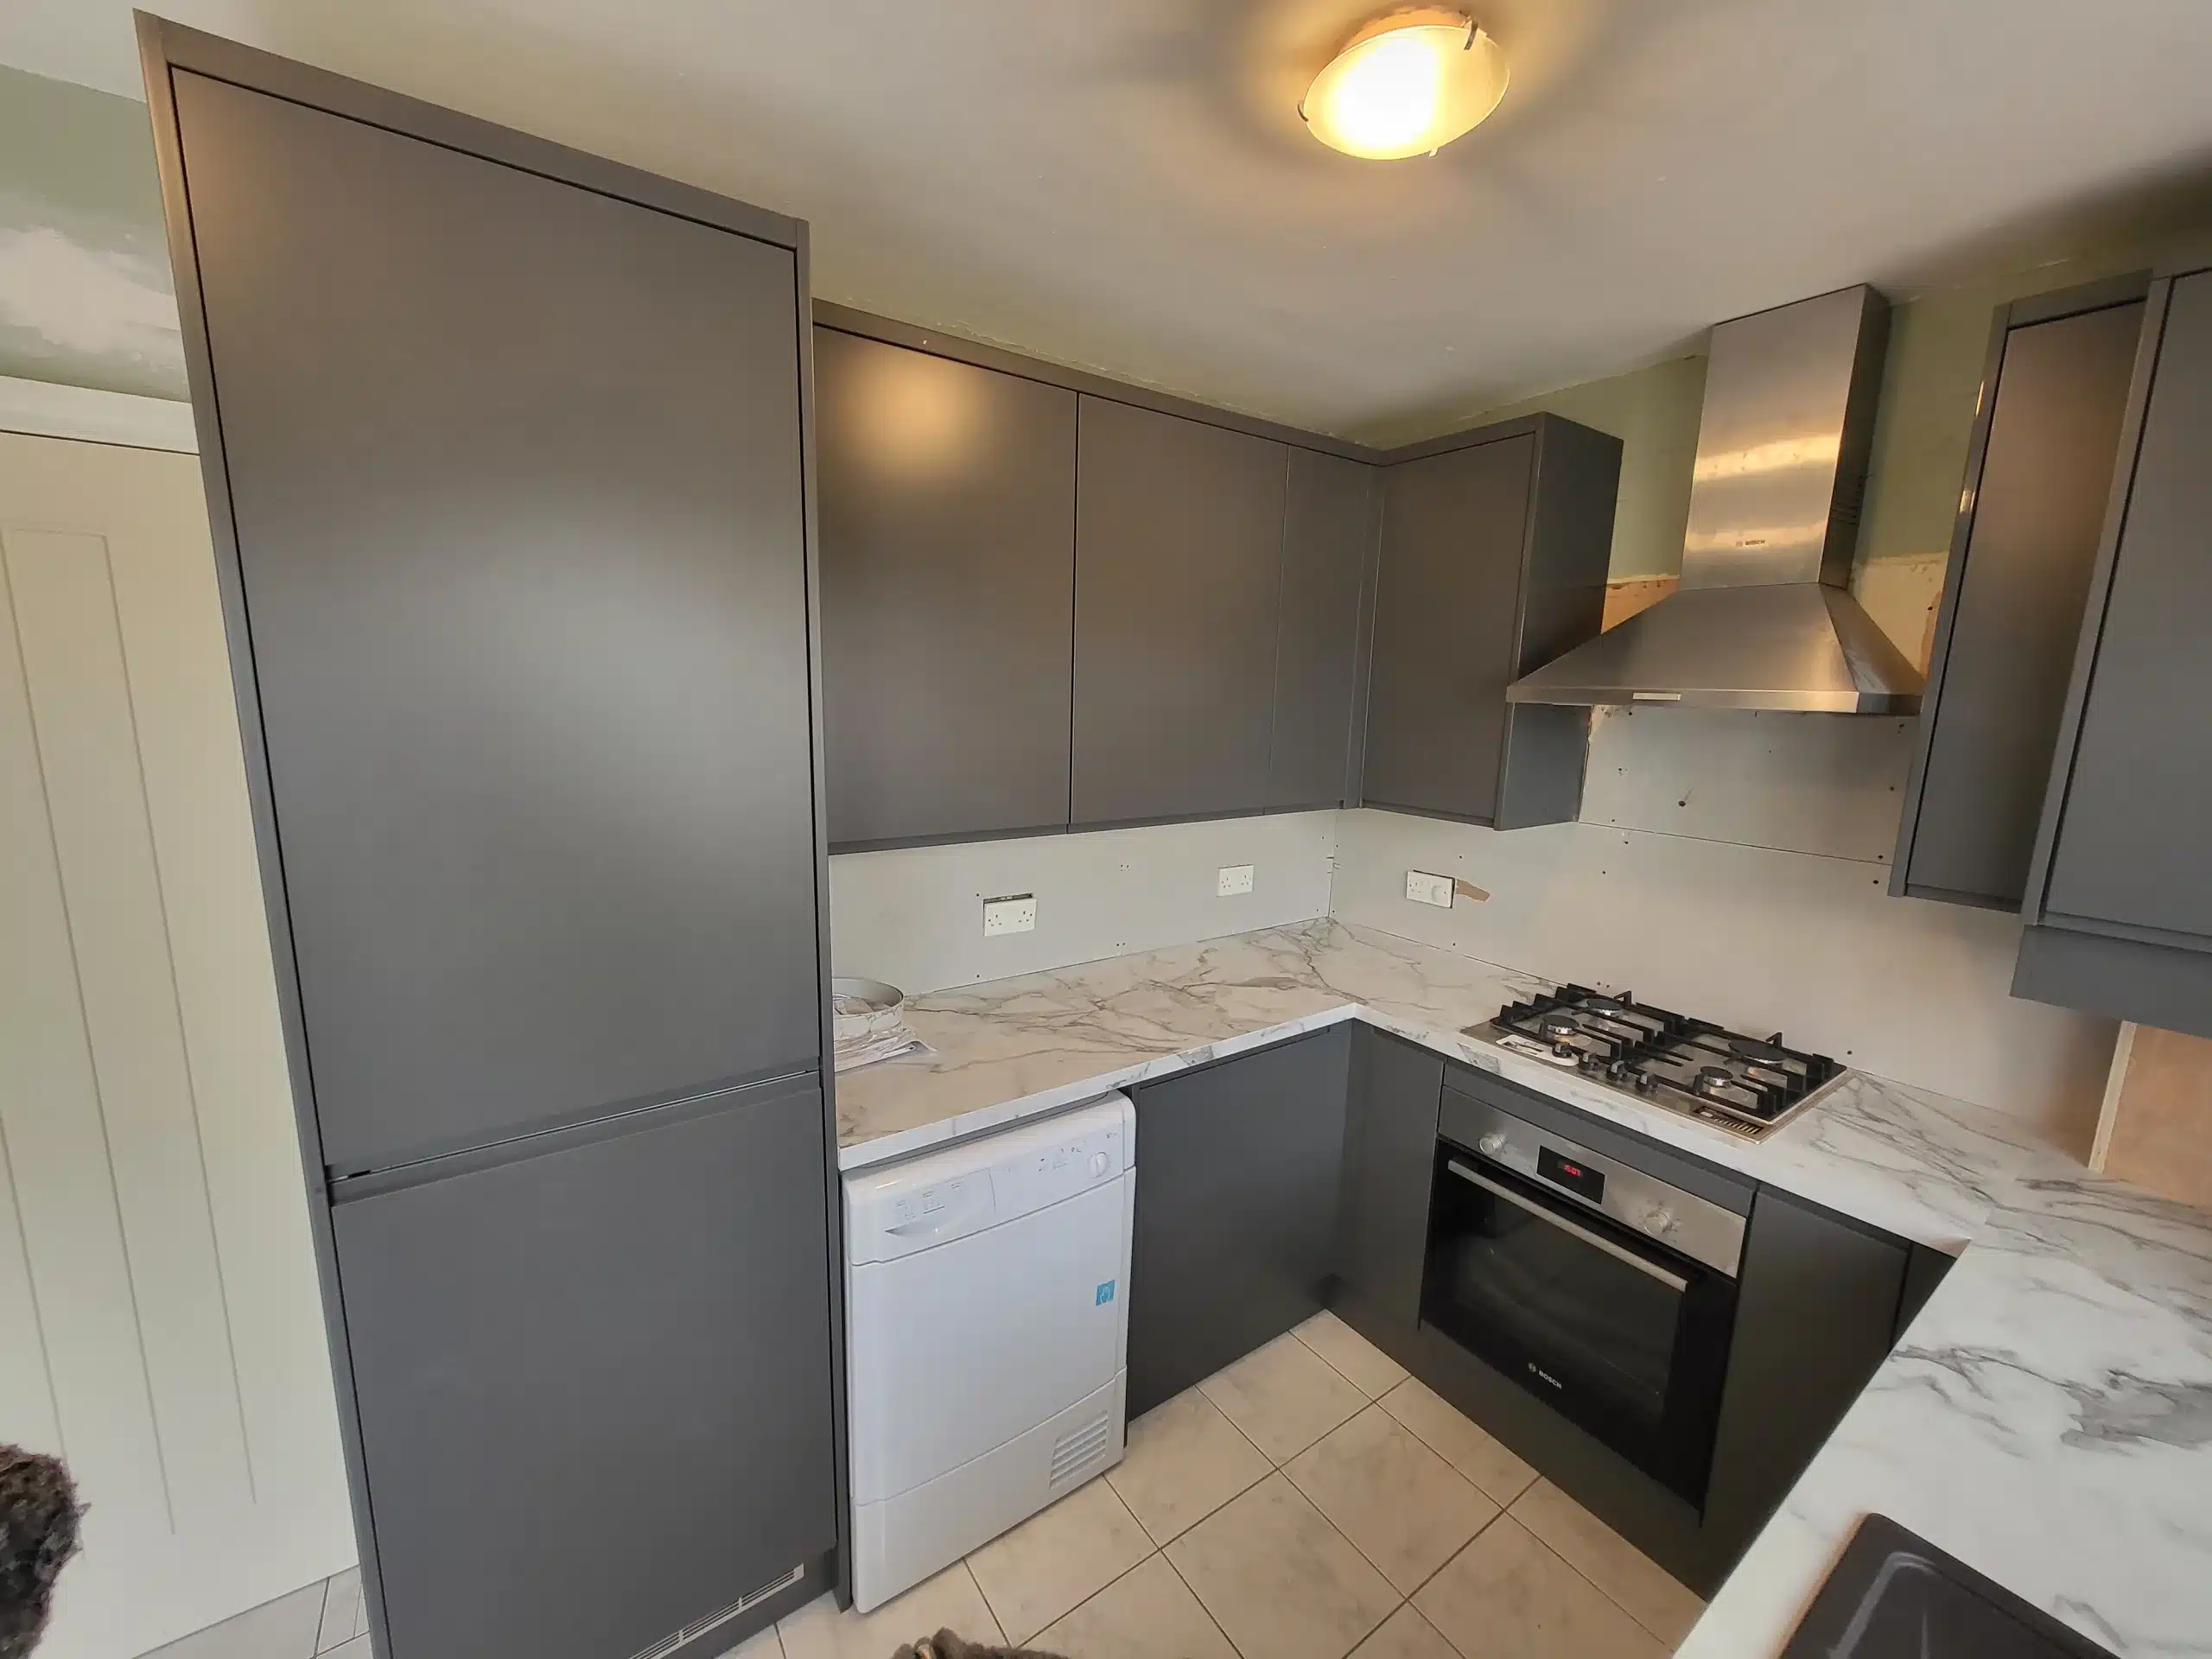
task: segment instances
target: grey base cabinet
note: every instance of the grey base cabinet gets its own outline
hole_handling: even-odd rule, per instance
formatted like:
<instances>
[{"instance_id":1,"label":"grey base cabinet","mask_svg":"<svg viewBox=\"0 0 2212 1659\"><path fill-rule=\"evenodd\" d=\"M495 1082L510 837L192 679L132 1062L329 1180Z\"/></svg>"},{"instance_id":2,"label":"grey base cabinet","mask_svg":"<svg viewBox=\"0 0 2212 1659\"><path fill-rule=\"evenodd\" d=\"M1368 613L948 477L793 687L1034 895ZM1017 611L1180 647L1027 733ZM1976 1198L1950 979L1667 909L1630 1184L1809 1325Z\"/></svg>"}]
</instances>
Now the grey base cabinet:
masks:
<instances>
[{"instance_id":1,"label":"grey base cabinet","mask_svg":"<svg viewBox=\"0 0 2212 1659\"><path fill-rule=\"evenodd\" d=\"M1434 1052L1360 1024L1354 1029L1344 1134L1337 1261L1338 1281L1331 1306L1372 1339L1379 1329L1409 1339L1418 1322L1445 1062Z\"/></svg>"},{"instance_id":2,"label":"grey base cabinet","mask_svg":"<svg viewBox=\"0 0 2212 1659\"><path fill-rule=\"evenodd\" d=\"M1134 1418L1294 1326L1325 1306L1334 1257L1351 1030L1341 1024L1319 1033L1135 1089L1137 1176L1129 1308L1128 1410Z\"/></svg>"}]
</instances>

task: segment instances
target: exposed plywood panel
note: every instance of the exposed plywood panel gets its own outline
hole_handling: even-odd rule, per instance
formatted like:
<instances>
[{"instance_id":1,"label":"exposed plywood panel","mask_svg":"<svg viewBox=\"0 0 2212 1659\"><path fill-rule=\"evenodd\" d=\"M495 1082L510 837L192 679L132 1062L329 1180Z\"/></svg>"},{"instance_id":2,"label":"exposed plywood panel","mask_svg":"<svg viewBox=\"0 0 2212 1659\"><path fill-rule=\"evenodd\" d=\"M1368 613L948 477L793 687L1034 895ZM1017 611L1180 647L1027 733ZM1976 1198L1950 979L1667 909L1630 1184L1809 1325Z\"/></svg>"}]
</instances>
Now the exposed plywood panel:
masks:
<instances>
[{"instance_id":1,"label":"exposed plywood panel","mask_svg":"<svg viewBox=\"0 0 2212 1659\"><path fill-rule=\"evenodd\" d=\"M1774 711L1622 707L1595 710L1580 818L1585 823L1887 864L1895 844L1902 789L1910 771L1915 723L1911 718L1853 717Z\"/></svg>"},{"instance_id":2,"label":"exposed plywood panel","mask_svg":"<svg viewBox=\"0 0 2212 1659\"><path fill-rule=\"evenodd\" d=\"M2199 1206L2212 1207L2212 1040L2152 1027L2133 1027L2116 1100L2112 1103L2104 1147L2104 1170L2167 1197Z\"/></svg>"},{"instance_id":3,"label":"exposed plywood panel","mask_svg":"<svg viewBox=\"0 0 2212 1659\"><path fill-rule=\"evenodd\" d=\"M0 435L0 1418L10 1433L65 1455L91 1504L86 1556L64 1578L49 1648L59 1659L138 1653L322 1577L353 1558L333 1402L198 467L189 456Z\"/></svg>"}]
</instances>

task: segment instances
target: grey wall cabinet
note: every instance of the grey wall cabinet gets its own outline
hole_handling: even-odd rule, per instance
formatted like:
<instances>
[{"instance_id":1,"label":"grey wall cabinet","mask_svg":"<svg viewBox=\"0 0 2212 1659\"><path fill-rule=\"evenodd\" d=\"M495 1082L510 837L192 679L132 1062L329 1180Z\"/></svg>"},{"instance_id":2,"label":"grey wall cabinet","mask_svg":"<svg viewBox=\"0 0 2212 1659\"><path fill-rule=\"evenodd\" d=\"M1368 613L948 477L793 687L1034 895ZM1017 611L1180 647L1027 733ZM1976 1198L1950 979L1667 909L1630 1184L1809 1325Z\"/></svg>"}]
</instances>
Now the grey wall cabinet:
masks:
<instances>
[{"instance_id":1,"label":"grey wall cabinet","mask_svg":"<svg viewBox=\"0 0 2212 1659\"><path fill-rule=\"evenodd\" d=\"M1891 879L1892 893L2017 911L2022 899L2105 512L2142 320L2145 276L2018 302L1997 313L1952 550Z\"/></svg>"},{"instance_id":2,"label":"grey wall cabinet","mask_svg":"<svg viewBox=\"0 0 2212 1659\"><path fill-rule=\"evenodd\" d=\"M1342 1026L1135 1090L1139 1166L1130 1290L1128 1408L1134 1418L1300 1322L1323 1306L1334 1256L1351 1031Z\"/></svg>"},{"instance_id":3,"label":"grey wall cabinet","mask_svg":"<svg viewBox=\"0 0 2212 1659\"><path fill-rule=\"evenodd\" d=\"M1361 791L1365 804L1508 829L1573 819L1578 810L1587 737L1586 710L1506 703L1504 690L1511 681L1599 632L1621 450L1619 440L1546 414L1446 439L1382 468L1382 509Z\"/></svg>"},{"instance_id":4,"label":"grey wall cabinet","mask_svg":"<svg viewBox=\"0 0 2212 1659\"><path fill-rule=\"evenodd\" d=\"M1362 1023L1354 1031L1344 1136L1336 1291L1331 1306L1372 1339L1395 1340L1393 1351L1410 1338L1418 1323L1445 1063L1433 1052L1374 1030Z\"/></svg>"},{"instance_id":5,"label":"grey wall cabinet","mask_svg":"<svg viewBox=\"0 0 2212 1659\"><path fill-rule=\"evenodd\" d=\"M1743 1255L1736 1325L1706 1508L1702 1546L1714 1580L1724 1574L1775 1510L1891 1351L1910 1253L1904 1242L1762 1186L1753 1205Z\"/></svg>"},{"instance_id":6,"label":"grey wall cabinet","mask_svg":"<svg viewBox=\"0 0 2212 1659\"><path fill-rule=\"evenodd\" d=\"M1084 395L1079 416L1071 822L1079 826L1227 815L1264 809L1268 798L1287 448L1280 442L1140 407Z\"/></svg>"},{"instance_id":7,"label":"grey wall cabinet","mask_svg":"<svg viewBox=\"0 0 2212 1659\"><path fill-rule=\"evenodd\" d=\"M842 331L817 327L816 354L828 805L832 849L1034 831L1067 824L1076 496L1076 394L1065 388Z\"/></svg>"},{"instance_id":8,"label":"grey wall cabinet","mask_svg":"<svg viewBox=\"0 0 2212 1659\"><path fill-rule=\"evenodd\" d=\"M383 1659L717 1652L834 1582L840 1526L832 1121L823 1090L825 874L817 824L808 504L804 227L791 221L140 16L141 33L230 646L373 1641Z\"/></svg>"},{"instance_id":9,"label":"grey wall cabinet","mask_svg":"<svg viewBox=\"0 0 2212 1659\"><path fill-rule=\"evenodd\" d=\"M2205 649L2212 594L2205 526L2212 521L2212 269L2210 259L2162 275L2151 289L2115 484L2031 867L2015 993L2212 1037L2212 652Z\"/></svg>"},{"instance_id":10,"label":"grey wall cabinet","mask_svg":"<svg viewBox=\"0 0 2212 1659\"><path fill-rule=\"evenodd\" d=\"M1355 741L1364 699L1363 638L1371 623L1371 589L1380 505L1376 470L1368 464L1294 447L1290 448L1282 534L1280 613L1267 805L1276 810L1340 805L1356 798L1359 755Z\"/></svg>"}]
</instances>

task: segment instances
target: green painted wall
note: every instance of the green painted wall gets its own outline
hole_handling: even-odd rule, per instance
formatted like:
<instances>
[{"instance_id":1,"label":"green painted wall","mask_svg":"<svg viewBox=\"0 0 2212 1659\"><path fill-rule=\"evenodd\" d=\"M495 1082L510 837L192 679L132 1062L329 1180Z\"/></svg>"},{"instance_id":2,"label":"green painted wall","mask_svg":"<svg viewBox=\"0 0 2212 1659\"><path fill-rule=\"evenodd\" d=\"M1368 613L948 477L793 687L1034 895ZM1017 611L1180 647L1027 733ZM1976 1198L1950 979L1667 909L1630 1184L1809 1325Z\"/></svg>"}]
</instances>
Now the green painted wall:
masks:
<instances>
[{"instance_id":1,"label":"green painted wall","mask_svg":"<svg viewBox=\"0 0 2212 1659\"><path fill-rule=\"evenodd\" d=\"M1859 587L1867 584L1866 566L1904 561L1932 561L1936 573L1948 555L1993 312L2012 300L2154 265L2192 238L2168 237L2115 245L2095 254L1961 283L1897 294L1859 549ZM1679 571L1705 364L1696 356L1567 388L1490 411L1473 424L1540 410L1556 413L1622 437L1625 448L1610 575L1618 581Z\"/></svg>"},{"instance_id":2,"label":"green painted wall","mask_svg":"<svg viewBox=\"0 0 2212 1659\"><path fill-rule=\"evenodd\" d=\"M187 390L147 110L142 103L0 66L0 374L174 398L184 398Z\"/></svg>"}]
</instances>

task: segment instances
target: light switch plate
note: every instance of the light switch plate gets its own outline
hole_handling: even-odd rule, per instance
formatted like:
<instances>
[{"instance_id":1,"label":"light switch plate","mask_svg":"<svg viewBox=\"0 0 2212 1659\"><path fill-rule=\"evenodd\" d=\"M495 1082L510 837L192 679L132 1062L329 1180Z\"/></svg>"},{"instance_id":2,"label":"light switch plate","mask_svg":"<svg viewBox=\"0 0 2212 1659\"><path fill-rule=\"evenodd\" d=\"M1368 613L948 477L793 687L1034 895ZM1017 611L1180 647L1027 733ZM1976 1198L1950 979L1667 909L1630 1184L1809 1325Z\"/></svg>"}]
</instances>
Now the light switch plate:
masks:
<instances>
[{"instance_id":1,"label":"light switch plate","mask_svg":"<svg viewBox=\"0 0 2212 1659\"><path fill-rule=\"evenodd\" d=\"M1217 894L1224 897L1251 893L1254 889L1254 866L1248 864L1219 868L1217 874Z\"/></svg>"},{"instance_id":2,"label":"light switch plate","mask_svg":"<svg viewBox=\"0 0 2212 1659\"><path fill-rule=\"evenodd\" d=\"M1454 885L1452 878L1416 870L1408 870L1406 874L1405 894L1408 900L1448 909L1453 905Z\"/></svg>"},{"instance_id":3,"label":"light switch plate","mask_svg":"<svg viewBox=\"0 0 2212 1659\"><path fill-rule=\"evenodd\" d=\"M1034 894L1024 893L985 899L983 909L983 932L986 938L1009 934L1033 931L1036 926L1037 909Z\"/></svg>"}]
</instances>

